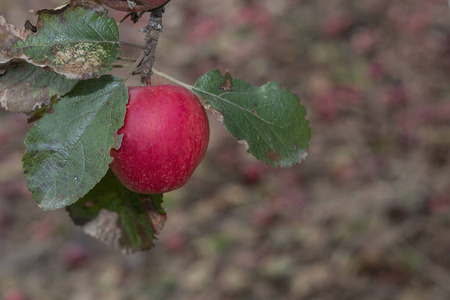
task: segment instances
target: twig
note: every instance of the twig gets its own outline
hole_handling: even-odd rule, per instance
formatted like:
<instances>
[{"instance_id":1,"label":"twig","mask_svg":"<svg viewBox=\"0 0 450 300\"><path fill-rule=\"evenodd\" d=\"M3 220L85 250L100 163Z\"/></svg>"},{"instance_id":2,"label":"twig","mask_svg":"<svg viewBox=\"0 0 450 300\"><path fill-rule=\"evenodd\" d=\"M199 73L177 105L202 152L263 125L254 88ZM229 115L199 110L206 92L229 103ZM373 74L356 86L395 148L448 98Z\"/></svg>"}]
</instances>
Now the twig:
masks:
<instances>
[{"instance_id":1,"label":"twig","mask_svg":"<svg viewBox=\"0 0 450 300\"><path fill-rule=\"evenodd\" d=\"M160 34L163 28L162 23L162 18L164 11L164 6L151 12L150 18L148 24L143 28L139 31L146 33L144 49L144 57L142 63L136 69L133 74L140 74L142 82L147 82L147 85L150 85L150 78L153 73L152 69L156 59L156 49L158 42Z\"/></svg>"}]
</instances>

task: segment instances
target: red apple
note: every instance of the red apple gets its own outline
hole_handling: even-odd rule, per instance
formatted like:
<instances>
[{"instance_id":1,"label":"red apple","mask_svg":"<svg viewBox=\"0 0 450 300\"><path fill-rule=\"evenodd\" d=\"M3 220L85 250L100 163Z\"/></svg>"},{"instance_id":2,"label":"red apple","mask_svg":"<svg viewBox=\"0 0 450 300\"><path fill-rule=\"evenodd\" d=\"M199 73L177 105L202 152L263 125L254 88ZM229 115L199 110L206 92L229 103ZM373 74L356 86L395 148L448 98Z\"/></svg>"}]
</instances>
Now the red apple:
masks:
<instances>
[{"instance_id":1,"label":"red apple","mask_svg":"<svg viewBox=\"0 0 450 300\"><path fill-rule=\"evenodd\" d=\"M117 177L127 188L138 193L151 194L163 193L179 188L187 182L203 158L209 141L209 123L204 109L195 95L184 87L170 85L162 85L158 86L138 87L129 87L129 100L124 125L117 133L124 135L119 150L112 149L111 154L113 160L110 167Z\"/></svg>"},{"instance_id":2,"label":"red apple","mask_svg":"<svg viewBox=\"0 0 450 300\"><path fill-rule=\"evenodd\" d=\"M104 4L114 9L122 11L132 12L136 12L149 11L161 7L166 4L170 0L113 0L102 0L103 4Z\"/></svg>"}]
</instances>

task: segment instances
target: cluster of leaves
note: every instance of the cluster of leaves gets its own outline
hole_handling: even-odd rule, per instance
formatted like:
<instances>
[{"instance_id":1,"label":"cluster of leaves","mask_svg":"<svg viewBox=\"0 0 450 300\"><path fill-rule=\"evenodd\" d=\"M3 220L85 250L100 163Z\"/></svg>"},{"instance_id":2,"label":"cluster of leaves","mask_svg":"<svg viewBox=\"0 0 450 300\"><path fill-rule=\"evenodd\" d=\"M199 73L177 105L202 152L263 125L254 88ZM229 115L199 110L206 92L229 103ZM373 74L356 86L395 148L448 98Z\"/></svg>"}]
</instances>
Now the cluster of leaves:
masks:
<instances>
[{"instance_id":1,"label":"cluster of leaves","mask_svg":"<svg viewBox=\"0 0 450 300\"><path fill-rule=\"evenodd\" d=\"M27 147L23 162L28 188L42 209L48 210L66 207L75 223L82 226L86 232L113 246L128 252L151 249L154 237L161 229L167 214L161 207L162 195L140 195L126 189L107 169L112 159L108 154L115 143L114 135L123 125L128 94L124 79L108 74L121 51L118 27L114 19L108 17L105 10L94 2L73 2L58 10L42 10L37 12L38 18L35 27L28 22L23 31L17 29L0 16L0 34L3 38L0 56L0 105L7 110L28 114L31 121L36 121L25 142ZM216 70L203 75L191 89L203 99L205 106L215 113L231 134L243 144L251 154L273 166L289 167L301 161L306 154L310 135L310 129L305 119L306 111L300 104L298 97L280 88L279 84L271 82L261 87L255 87Z\"/></svg>"}]
</instances>

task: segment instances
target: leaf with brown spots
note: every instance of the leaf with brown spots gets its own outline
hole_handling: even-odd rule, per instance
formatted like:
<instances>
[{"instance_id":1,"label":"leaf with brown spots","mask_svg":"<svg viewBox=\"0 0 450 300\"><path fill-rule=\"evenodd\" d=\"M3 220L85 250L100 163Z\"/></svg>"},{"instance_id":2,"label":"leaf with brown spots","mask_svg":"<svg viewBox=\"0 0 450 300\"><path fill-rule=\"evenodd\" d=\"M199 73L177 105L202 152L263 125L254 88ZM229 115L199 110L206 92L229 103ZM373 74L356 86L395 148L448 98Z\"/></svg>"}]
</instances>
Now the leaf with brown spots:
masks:
<instances>
[{"instance_id":1,"label":"leaf with brown spots","mask_svg":"<svg viewBox=\"0 0 450 300\"><path fill-rule=\"evenodd\" d=\"M275 166L289 167L301 161L306 155L308 149L311 132L308 122L305 118L306 110L300 103L299 98L288 90L282 90L277 82L270 82L260 87L253 86L241 80L232 78L228 71L224 76L217 69L202 76L196 83L193 91L203 97L205 101L205 107L213 111L231 134L250 153L270 165Z\"/></svg>"},{"instance_id":2,"label":"leaf with brown spots","mask_svg":"<svg viewBox=\"0 0 450 300\"><path fill-rule=\"evenodd\" d=\"M37 12L39 16L36 28L37 32L21 31L6 23L4 19L0 17L0 37L5 37L6 42L2 42L0 53L0 65L14 60L21 59L40 67L46 67L69 79L86 79L99 76L112 69L112 64L120 53L119 32L115 20L98 13L95 9L78 6L74 7L67 6L58 10L42 10Z\"/></svg>"},{"instance_id":3,"label":"leaf with brown spots","mask_svg":"<svg viewBox=\"0 0 450 300\"><path fill-rule=\"evenodd\" d=\"M7 63L13 59L18 58L22 58L26 59L26 56L19 50L12 47L16 45L19 41L24 42L32 32L31 30L21 30L17 29L12 25L7 23L4 17L0 15L0 39L1 43L0 52L0 65Z\"/></svg>"},{"instance_id":4,"label":"leaf with brown spots","mask_svg":"<svg viewBox=\"0 0 450 300\"><path fill-rule=\"evenodd\" d=\"M82 226L84 232L105 243L128 254L138 251L143 251L151 249L154 245L154 240L160 233L167 218L166 213L162 207L162 195L144 195L135 193L125 188L110 170L105 177L84 197L67 208L70 215L75 224Z\"/></svg>"},{"instance_id":5,"label":"leaf with brown spots","mask_svg":"<svg viewBox=\"0 0 450 300\"><path fill-rule=\"evenodd\" d=\"M14 112L30 113L46 105L49 105L52 97L66 94L75 86L78 80L70 80L49 70L45 69L24 62L17 64L0 76L0 105L5 109Z\"/></svg>"}]
</instances>

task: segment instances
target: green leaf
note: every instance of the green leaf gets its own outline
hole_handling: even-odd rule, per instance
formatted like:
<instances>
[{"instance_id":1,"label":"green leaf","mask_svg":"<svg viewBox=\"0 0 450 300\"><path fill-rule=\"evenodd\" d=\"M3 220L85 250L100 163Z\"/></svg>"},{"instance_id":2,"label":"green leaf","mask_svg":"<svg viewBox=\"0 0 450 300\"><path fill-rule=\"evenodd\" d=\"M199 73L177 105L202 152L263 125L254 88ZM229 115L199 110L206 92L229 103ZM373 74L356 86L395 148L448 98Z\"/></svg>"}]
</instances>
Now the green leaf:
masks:
<instances>
[{"instance_id":1,"label":"green leaf","mask_svg":"<svg viewBox=\"0 0 450 300\"><path fill-rule=\"evenodd\" d=\"M76 224L81 226L86 233L96 238L109 245L121 250L126 253L148 250L154 246L153 241L156 235L160 233L166 219L166 212L161 208L162 200L162 195L144 195L135 193L124 187L110 169L105 177L84 197L67 208L72 219Z\"/></svg>"},{"instance_id":2,"label":"green leaf","mask_svg":"<svg viewBox=\"0 0 450 300\"><path fill-rule=\"evenodd\" d=\"M49 105L53 96L66 94L77 84L78 80L70 80L47 69L42 68L23 62L18 64L13 68L8 70L5 74L0 75L0 104L7 110L14 112L30 113L40 108L44 105Z\"/></svg>"},{"instance_id":3,"label":"green leaf","mask_svg":"<svg viewBox=\"0 0 450 300\"><path fill-rule=\"evenodd\" d=\"M270 82L260 87L253 86L239 79L233 79L229 73L223 75L217 70L209 72L198 79L193 90L206 100L206 106L213 110L232 136L247 147L249 152L259 159L272 166L289 167L299 162L306 156L311 135L311 130L306 119L306 110L300 103L299 98L288 90L282 90L277 82Z\"/></svg>"},{"instance_id":4,"label":"green leaf","mask_svg":"<svg viewBox=\"0 0 450 300\"><path fill-rule=\"evenodd\" d=\"M28 148L23 159L28 187L34 198L44 210L58 209L73 203L82 197L98 183L108 170L108 166L112 159L109 155L110 150L114 143L113 134L123 125L128 97L127 89L120 78L105 74L102 78L80 81L74 89L53 106L54 113L48 114L41 118L29 132L25 143Z\"/></svg>"},{"instance_id":5,"label":"green leaf","mask_svg":"<svg viewBox=\"0 0 450 300\"><path fill-rule=\"evenodd\" d=\"M30 35L26 41L18 40L11 50L16 56L29 57L28 61L40 66L46 66L51 68L56 72L70 79L85 79L99 76L112 69L111 65L120 53L119 32L115 20L99 14L92 10L80 7L72 9L67 6L59 11L43 10L39 11L39 28L36 34Z\"/></svg>"}]
</instances>

